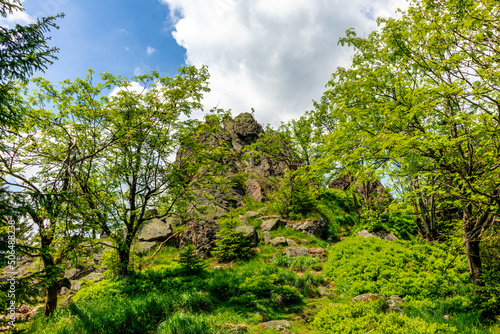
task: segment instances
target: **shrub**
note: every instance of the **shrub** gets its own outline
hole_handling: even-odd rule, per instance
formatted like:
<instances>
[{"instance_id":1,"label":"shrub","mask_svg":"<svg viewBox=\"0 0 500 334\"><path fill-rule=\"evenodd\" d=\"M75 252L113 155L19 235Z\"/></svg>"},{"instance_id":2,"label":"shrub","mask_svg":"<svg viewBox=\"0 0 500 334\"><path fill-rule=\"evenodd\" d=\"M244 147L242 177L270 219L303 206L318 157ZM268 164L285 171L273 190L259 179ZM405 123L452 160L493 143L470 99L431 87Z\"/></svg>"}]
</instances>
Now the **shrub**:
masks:
<instances>
[{"instance_id":1,"label":"shrub","mask_svg":"<svg viewBox=\"0 0 500 334\"><path fill-rule=\"evenodd\" d=\"M296 171L287 171L281 185L276 192L272 194L274 201L273 205L275 210L281 215L293 219L300 219L304 217L308 214L316 212L316 207L317 203L316 198L316 194L317 188L310 176L305 169L300 169Z\"/></svg>"},{"instance_id":2,"label":"shrub","mask_svg":"<svg viewBox=\"0 0 500 334\"><path fill-rule=\"evenodd\" d=\"M197 256L195 248L191 244L182 250L179 256L179 260L177 262L179 265L181 274L188 275L197 275L201 273L205 269L206 265L205 265L204 261Z\"/></svg>"},{"instance_id":3,"label":"shrub","mask_svg":"<svg viewBox=\"0 0 500 334\"><path fill-rule=\"evenodd\" d=\"M218 241L213 253L217 259L221 262L229 262L237 260L246 260L251 257L252 253L251 254L250 241L244 237L244 233L240 232L229 232L224 238Z\"/></svg>"},{"instance_id":4,"label":"shrub","mask_svg":"<svg viewBox=\"0 0 500 334\"><path fill-rule=\"evenodd\" d=\"M272 261L273 265L289 268L293 270L302 272L306 270L311 267L318 265L320 261L317 257L305 256L291 257L281 254L279 254L274 257Z\"/></svg>"},{"instance_id":5,"label":"shrub","mask_svg":"<svg viewBox=\"0 0 500 334\"><path fill-rule=\"evenodd\" d=\"M452 296L459 292L466 293L471 290L467 284L469 280L468 269L465 256L458 256L453 262L454 256L446 252L444 245L401 241L387 241L374 238L350 237L332 247L329 252L329 258L324 267L326 276L336 282L336 289L351 295L356 295L364 293L379 293L385 295L412 296L421 298L430 297L443 297Z\"/></svg>"},{"instance_id":6,"label":"shrub","mask_svg":"<svg viewBox=\"0 0 500 334\"><path fill-rule=\"evenodd\" d=\"M272 293L272 299L275 304L280 307L283 307L296 304L302 302L302 297L300 293L294 288L288 285L283 285L275 288Z\"/></svg>"},{"instance_id":7,"label":"shrub","mask_svg":"<svg viewBox=\"0 0 500 334\"><path fill-rule=\"evenodd\" d=\"M353 304L334 304L323 309L318 313L313 322L313 326L318 334L329 334L342 333L361 334L368 333L379 334L391 333L398 334L445 334L457 332L455 328L445 324L439 324L429 323L419 318L412 318L392 312L386 313L382 312L384 305L383 300L379 300L367 303L361 302Z\"/></svg>"}]
</instances>

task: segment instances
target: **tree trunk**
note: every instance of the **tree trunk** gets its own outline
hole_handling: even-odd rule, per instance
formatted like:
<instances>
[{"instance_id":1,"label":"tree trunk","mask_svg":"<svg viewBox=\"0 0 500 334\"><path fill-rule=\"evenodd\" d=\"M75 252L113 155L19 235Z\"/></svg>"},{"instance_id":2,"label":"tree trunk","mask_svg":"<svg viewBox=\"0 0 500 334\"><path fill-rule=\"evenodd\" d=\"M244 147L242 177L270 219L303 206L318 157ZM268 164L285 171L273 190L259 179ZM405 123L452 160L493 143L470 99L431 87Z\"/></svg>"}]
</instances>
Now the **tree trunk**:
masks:
<instances>
[{"instance_id":1,"label":"tree trunk","mask_svg":"<svg viewBox=\"0 0 500 334\"><path fill-rule=\"evenodd\" d=\"M58 296L57 292L58 288L56 279L47 287L46 292L46 299L44 312L44 316L46 317L51 316L56 309L57 307L57 302Z\"/></svg>"},{"instance_id":2,"label":"tree trunk","mask_svg":"<svg viewBox=\"0 0 500 334\"><path fill-rule=\"evenodd\" d=\"M129 275L129 266L130 254L129 249L131 249L127 246L123 247L125 248L120 247L119 252L118 250L119 256L120 276L124 277Z\"/></svg>"},{"instance_id":3,"label":"tree trunk","mask_svg":"<svg viewBox=\"0 0 500 334\"><path fill-rule=\"evenodd\" d=\"M468 203L464 208L464 214L463 218L464 226L464 241L469 268L470 275L472 283L480 286L484 285L482 278L482 265L480 253L480 241L482 228L487 221L489 216L488 210L485 210L479 218L472 216L472 206Z\"/></svg>"},{"instance_id":4,"label":"tree trunk","mask_svg":"<svg viewBox=\"0 0 500 334\"><path fill-rule=\"evenodd\" d=\"M484 283L482 279L482 264L480 254L480 240L469 240L466 235L465 239L465 243L466 251L469 267L471 280L474 285L482 286Z\"/></svg>"},{"instance_id":5,"label":"tree trunk","mask_svg":"<svg viewBox=\"0 0 500 334\"><path fill-rule=\"evenodd\" d=\"M44 271L46 275L47 284L46 293L46 299L45 303L44 316L47 317L51 315L56 310L57 306L57 301L58 297L57 292L58 288L57 283L57 279L56 274L54 270L55 266L55 262L52 256L48 255L48 250L42 248L41 252L44 265Z\"/></svg>"},{"instance_id":6,"label":"tree trunk","mask_svg":"<svg viewBox=\"0 0 500 334\"><path fill-rule=\"evenodd\" d=\"M415 214L415 222L417 226L417 230L420 237L423 238L425 237L424 228L423 230L422 222L419 211L418 207L415 200L412 200L412 202Z\"/></svg>"}]
</instances>

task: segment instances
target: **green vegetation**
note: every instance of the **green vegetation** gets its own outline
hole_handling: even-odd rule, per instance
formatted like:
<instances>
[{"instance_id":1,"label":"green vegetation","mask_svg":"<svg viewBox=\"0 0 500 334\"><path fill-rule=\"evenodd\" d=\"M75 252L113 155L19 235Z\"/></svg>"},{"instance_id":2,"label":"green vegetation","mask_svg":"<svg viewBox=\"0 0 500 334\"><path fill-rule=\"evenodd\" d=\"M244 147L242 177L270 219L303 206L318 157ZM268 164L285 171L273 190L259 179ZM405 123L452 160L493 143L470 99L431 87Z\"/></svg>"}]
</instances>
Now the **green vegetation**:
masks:
<instances>
[{"instance_id":1,"label":"green vegetation","mask_svg":"<svg viewBox=\"0 0 500 334\"><path fill-rule=\"evenodd\" d=\"M248 259L252 256L252 252L250 248L250 244L249 240L245 237L243 232L228 232L222 239L218 241L216 246L213 251L214 256L221 262L229 262L237 260L244 260Z\"/></svg>"},{"instance_id":2,"label":"green vegetation","mask_svg":"<svg viewBox=\"0 0 500 334\"><path fill-rule=\"evenodd\" d=\"M232 119L229 113L215 108L203 121L188 119L192 112L202 108L202 95L208 91L208 68L183 67L175 77L165 77L155 71L129 79L104 73L96 85L92 69L84 79L66 80L57 86L40 77L25 83L34 70L45 69L58 49L47 47L47 33L57 17L48 17L31 26L0 29L0 239L8 241L7 217L19 221L15 252L2 243L0 251L37 258L16 281L18 303L38 304L42 294L46 307L34 319L20 325L20 330L42 333L263 333L262 321L289 320L300 333L499 333L500 309L500 163L500 80L499 51L500 21L498 1L415 0L399 19L379 19L380 28L364 38L349 29L339 43L355 48L351 67L336 69L322 98L310 112L275 129L268 127L244 137L228 131L254 121L249 112ZM76 276L84 268L95 274L97 283L83 284L76 294L60 303L60 289L68 287L70 267ZM145 252L134 254L134 245L150 220L160 225L154 236L140 240L163 240L162 245L140 241ZM0 284L1 316L5 315L10 286L3 275ZM21 8L21 1L0 1L0 16ZM242 224L257 232L261 241L256 247L245 233L233 231ZM400 239L393 241L353 236L364 229L383 238L391 232ZM362 294L381 294L366 302L351 299ZM98 241L108 243L107 250L95 245ZM162 223L168 218L173 226Z\"/></svg>"},{"instance_id":3,"label":"green vegetation","mask_svg":"<svg viewBox=\"0 0 500 334\"><path fill-rule=\"evenodd\" d=\"M231 326L245 321L250 322L256 311L262 312L271 317L279 316L288 312L289 307L302 304L305 296L311 296L319 281L308 276L300 277L296 273L254 260L238 267L225 270L217 269L200 272L194 276L187 273L182 265L168 266L160 266L136 272L136 276L132 278L115 278L99 282L78 291L69 307L60 309L49 320L39 316L33 323L30 330L34 333L115 333L122 332L147 333L154 331L169 333L230 333ZM220 316L230 312L233 317Z\"/></svg>"}]
</instances>

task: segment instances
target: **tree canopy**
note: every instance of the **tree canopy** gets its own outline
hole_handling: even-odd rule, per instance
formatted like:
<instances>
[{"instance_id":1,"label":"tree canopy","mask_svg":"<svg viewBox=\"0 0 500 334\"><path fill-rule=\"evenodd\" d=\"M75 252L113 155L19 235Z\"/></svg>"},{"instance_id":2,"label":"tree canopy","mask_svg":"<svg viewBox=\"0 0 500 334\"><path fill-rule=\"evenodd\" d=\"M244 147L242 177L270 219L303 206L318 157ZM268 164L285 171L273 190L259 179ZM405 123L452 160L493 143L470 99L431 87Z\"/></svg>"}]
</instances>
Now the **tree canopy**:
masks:
<instances>
[{"instance_id":1,"label":"tree canopy","mask_svg":"<svg viewBox=\"0 0 500 334\"><path fill-rule=\"evenodd\" d=\"M340 166L342 170L357 173L361 170L381 173L400 180L408 199L419 203L418 212L422 214L429 208L424 203L432 196L439 196L441 200L451 206L460 208L463 221L464 239L473 281L481 285L481 267L479 243L484 232L500 209L499 149L500 104L498 67L499 29L499 4L495 1L457 1L425 0L413 2L400 19L379 19L380 29L362 39L351 28L339 43L355 48L351 68L339 68L332 76L328 90L316 106L317 123L328 133L325 140L323 166Z\"/></svg>"}]
</instances>

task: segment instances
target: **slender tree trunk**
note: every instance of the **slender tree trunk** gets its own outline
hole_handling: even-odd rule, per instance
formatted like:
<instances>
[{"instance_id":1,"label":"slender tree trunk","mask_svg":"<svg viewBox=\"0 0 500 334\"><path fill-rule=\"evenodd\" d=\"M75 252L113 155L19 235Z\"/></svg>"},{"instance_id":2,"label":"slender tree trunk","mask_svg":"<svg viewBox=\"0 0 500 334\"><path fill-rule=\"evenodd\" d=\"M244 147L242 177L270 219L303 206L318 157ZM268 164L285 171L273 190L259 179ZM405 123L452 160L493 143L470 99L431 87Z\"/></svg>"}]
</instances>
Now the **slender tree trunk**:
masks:
<instances>
[{"instance_id":1,"label":"slender tree trunk","mask_svg":"<svg viewBox=\"0 0 500 334\"><path fill-rule=\"evenodd\" d=\"M130 254L128 246L124 248L120 247L119 252L120 269L120 273L118 274L123 277L128 276L129 272L129 268Z\"/></svg>"},{"instance_id":2,"label":"slender tree trunk","mask_svg":"<svg viewBox=\"0 0 500 334\"><path fill-rule=\"evenodd\" d=\"M46 292L46 299L44 312L44 316L47 317L51 316L56 309L57 307L58 293L57 295L58 288L56 279L47 287Z\"/></svg>"},{"instance_id":3,"label":"slender tree trunk","mask_svg":"<svg viewBox=\"0 0 500 334\"><path fill-rule=\"evenodd\" d=\"M469 268L470 275L472 283L480 286L484 285L482 278L482 263L480 253L480 239L482 227L488 218L488 212L486 211L478 218L472 216L472 206L469 204L464 207L464 215L463 219L464 225L464 241Z\"/></svg>"},{"instance_id":4,"label":"slender tree trunk","mask_svg":"<svg viewBox=\"0 0 500 334\"><path fill-rule=\"evenodd\" d=\"M470 240L465 236L465 244L470 274L471 280L474 285L478 285L480 286L484 285L482 278L482 264L480 254L480 240Z\"/></svg>"},{"instance_id":5,"label":"slender tree trunk","mask_svg":"<svg viewBox=\"0 0 500 334\"><path fill-rule=\"evenodd\" d=\"M44 265L44 269L47 279L46 298L44 312L45 317L51 316L57 307L57 302L58 298L57 291L58 290L57 283L57 277L55 277L54 269L55 267L55 262L51 255L47 254L49 250L42 248L41 252Z\"/></svg>"},{"instance_id":6,"label":"slender tree trunk","mask_svg":"<svg viewBox=\"0 0 500 334\"><path fill-rule=\"evenodd\" d=\"M419 205L423 224L424 230L425 228L425 234L427 241L428 242L432 242L436 240L437 232L435 228L435 222L433 221L433 217L432 212L430 215L426 204L420 197L419 201Z\"/></svg>"},{"instance_id":7,"label":"slender tree trunk","mask_svg":"<svg viewBox=\"0 0 500 334\"><path fill-rule=\"evenodd\" d=\"M412 202L415 214L415 222L417 226L417 230L420 237L423 238L425 237L424 230L422 224L422 222L419 211L416 201L412 200Z\"/></svg>"}]
</instances>

